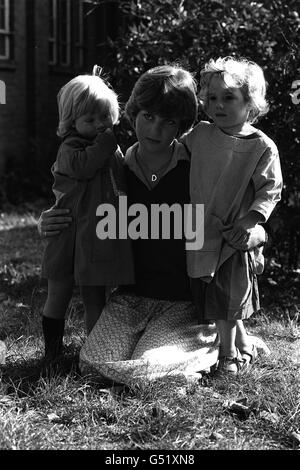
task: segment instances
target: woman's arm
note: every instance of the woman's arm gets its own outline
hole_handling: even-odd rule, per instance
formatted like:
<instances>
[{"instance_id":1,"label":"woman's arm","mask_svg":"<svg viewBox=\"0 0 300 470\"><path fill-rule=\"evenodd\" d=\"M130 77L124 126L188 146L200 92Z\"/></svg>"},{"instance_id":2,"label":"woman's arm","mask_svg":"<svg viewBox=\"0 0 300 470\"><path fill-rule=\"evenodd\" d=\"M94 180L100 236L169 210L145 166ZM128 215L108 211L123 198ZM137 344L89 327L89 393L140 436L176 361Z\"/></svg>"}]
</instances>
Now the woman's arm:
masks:
<instances>
[{"instance_id":1,"label":"woman's arm","mask_svg":"<svg viewBox=\"0 0 300 470\"><path fill-rule=\"evenodd\" d=\"M68 227L72 220L69 209L58 209L53 207L49 209L42 212L39 218L37 225L38 231L40 235L44 238L52 237L59 234L63 230Z\"/></svg>"}]
</instances>

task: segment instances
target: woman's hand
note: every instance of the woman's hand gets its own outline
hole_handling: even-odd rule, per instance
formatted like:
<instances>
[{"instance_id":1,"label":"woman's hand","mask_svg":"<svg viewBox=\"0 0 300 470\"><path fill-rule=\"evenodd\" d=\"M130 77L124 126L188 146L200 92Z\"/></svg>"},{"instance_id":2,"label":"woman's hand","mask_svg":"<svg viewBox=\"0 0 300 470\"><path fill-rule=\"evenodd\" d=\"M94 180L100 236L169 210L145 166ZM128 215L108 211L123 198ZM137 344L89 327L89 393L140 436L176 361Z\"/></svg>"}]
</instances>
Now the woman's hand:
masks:
<instances>
[{"instance_id":1,"label":"woman's hand","mask_svg":"<svg viewBox=\"0 0 300 470\"><path fill-rule=\"evenodd\" d=\"M72 220L69 209L61 209L51 208L47 210L42 212L38 221L37 227L40 235L44 238L46 238L58 235L60 232L69 226Z\"/></svg>"}]
</instances>

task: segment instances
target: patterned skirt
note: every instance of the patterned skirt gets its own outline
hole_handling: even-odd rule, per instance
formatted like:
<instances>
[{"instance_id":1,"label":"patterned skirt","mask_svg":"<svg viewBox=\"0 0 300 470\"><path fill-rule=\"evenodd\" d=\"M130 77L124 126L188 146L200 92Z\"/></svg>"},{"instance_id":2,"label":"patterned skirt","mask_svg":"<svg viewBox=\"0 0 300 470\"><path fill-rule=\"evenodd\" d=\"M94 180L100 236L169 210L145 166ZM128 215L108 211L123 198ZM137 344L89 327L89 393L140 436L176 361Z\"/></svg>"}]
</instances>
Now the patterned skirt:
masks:
<instances>
[{"instance_id":1,"label":"patterned skirt","mask_svg":"<svg viewBox=\"0 0 300 470\"><path fill-rule=\"evenodd\" d=\"M105 378L114 382L132 385L140 381L157 379L161 377L191 373L208 369L217 362L218 354L218 345L216 329L214 325L198 325L195 309L190 301L178 301L174 302L140 297L133 295L121 295L115 294L108 301L100 317L81 350L80 355L80 367L83 374L90 374L101 381Z\"/></svg>"}]
</instances>

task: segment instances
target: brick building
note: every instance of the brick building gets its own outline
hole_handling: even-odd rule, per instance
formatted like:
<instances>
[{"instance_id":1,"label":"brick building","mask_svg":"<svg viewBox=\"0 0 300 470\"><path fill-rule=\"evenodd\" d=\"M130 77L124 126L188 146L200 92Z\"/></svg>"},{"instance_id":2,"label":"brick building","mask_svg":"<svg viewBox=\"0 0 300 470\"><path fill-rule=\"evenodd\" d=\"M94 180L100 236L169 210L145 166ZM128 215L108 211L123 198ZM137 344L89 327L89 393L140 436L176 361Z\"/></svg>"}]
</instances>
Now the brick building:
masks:
<instances>
[{"instance_id":1,"label":"brick building","mask_svg":"<svg viewBox=\"0 0 300 470\"><path fill-rule=\"evenodd\" d=\"M107 36L113 37L117 30L118 20L118 11L116 2L108 2L95 8L91 1L83 0L0 0L0 89L1 93L0 106L0 176L5 174L9 169L38 166L42 174L48 174L51 164L55 158L58 142L55 135L58 119L56 97L59 88L77 74L91 71L94 63L101 63L101 58L105 53L103 42Z\"/></svg>"}]
</instances>

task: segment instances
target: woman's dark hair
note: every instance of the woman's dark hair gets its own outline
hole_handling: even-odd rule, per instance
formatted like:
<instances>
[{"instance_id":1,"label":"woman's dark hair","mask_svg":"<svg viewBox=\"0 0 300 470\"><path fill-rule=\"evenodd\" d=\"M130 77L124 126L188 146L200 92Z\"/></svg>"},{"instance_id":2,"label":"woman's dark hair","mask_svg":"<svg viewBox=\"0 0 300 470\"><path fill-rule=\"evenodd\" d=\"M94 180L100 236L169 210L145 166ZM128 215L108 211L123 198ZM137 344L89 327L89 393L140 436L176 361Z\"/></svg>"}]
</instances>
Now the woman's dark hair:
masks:
<instances>
[{"instance_id":1,"label":"woman's dark hair","mask_svg":"<svg viewBox=\"0 0 300 470\"><path fill-rule=\"evenodd\" d=\"M179 134L181 135L189 130L196 119L198 107L196 91L196 84L191 73L175 65L163 65L151 69L144 73L137 81L125 108L126 114L133 127L138 113L142 110L168 118L180 118Z\"/></svg>"}]
</instances>

